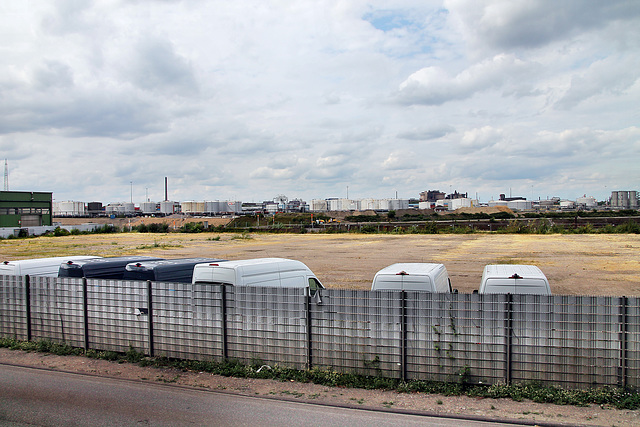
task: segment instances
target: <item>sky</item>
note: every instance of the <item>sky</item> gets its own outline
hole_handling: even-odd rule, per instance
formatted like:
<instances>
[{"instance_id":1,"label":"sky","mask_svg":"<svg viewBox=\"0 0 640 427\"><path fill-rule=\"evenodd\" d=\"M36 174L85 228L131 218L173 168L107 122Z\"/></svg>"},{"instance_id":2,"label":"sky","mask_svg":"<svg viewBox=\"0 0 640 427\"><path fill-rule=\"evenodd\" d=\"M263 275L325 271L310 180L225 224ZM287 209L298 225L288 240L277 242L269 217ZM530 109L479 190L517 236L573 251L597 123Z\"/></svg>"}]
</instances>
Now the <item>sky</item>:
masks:
<instances>
[{"instance_id":1,"label":"sky","mask_svg":"<svg viewBox=\"0 0 640 427\"><path fill-rule=\"evenodd\" d=\"M636 0L439 0L276 0L272 1L162 0L1 0L0 13L0 159L7 159L10 191L53 191L54 201L144 202L164 200L164 183L167 176L169 200L234 200L257 202L285 195L290 199L361 198L417 198L423 190L458 191L486 202L504 194L532 199L592 197L605 201L616 190L640 190L640 3Z\"/></svg>"}]
</instances>

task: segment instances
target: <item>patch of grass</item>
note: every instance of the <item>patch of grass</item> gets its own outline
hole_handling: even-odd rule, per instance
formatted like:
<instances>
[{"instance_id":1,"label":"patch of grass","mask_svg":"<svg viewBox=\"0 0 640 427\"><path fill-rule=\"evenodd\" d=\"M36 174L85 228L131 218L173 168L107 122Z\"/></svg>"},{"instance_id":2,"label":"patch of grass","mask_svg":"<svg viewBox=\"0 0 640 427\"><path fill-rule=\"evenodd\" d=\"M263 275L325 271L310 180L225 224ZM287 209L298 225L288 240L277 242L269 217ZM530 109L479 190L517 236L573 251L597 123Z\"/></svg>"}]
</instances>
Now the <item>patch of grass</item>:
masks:
<instances>
[{"instance_id":1,"label":"patch of grass","mask_svg":"<svg viewBox=\"0 0 640 427\"><path fill-rule=\"evenodd\" d=\"M249 240L253 239L253 238L250 233L246 232L244 232L240 234L237 234L231 237L231 240Z\"/></svg>"},{"instance_id":2,"label":"patch of grass","mask_svg":"<svg viewBox=\"0 0 640 427\"><path fill-rule=\"evenodd\" d=\"M183 245L175 244L164 243L160 243L156 241L154 241L153 245L148 244L144 245L140 245L135 248L138 250L151 249L155 249L159 248L163 249L170 248L179 248L183 247Z\"/></svg>"}]
</instances>

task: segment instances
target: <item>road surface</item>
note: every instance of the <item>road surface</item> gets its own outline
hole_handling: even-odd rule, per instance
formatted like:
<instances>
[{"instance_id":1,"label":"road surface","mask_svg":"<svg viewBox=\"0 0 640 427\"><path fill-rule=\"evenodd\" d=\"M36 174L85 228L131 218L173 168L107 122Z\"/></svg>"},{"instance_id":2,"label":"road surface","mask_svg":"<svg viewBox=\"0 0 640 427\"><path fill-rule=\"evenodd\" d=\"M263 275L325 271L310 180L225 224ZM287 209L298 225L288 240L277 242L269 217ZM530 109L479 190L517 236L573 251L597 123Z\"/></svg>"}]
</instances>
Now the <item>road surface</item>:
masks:
<instances>
[{"instance_id":1,"label":"road surface","mask_svg":"<svg viewBox=\"0 0 640 427\"><path fill-rule=\"evenodd\" d=\"M0 425L21 426L138 426L142 425L159 426L285 426L289 427L302 426L369 426L384 427L413 426L476 426L505 425L466 420L460 420L326 406L277 400L260 397L248 397L218 392L198 390L169 385L98 377L30 368L0 365Z\"/></svg>"}]
</instances>

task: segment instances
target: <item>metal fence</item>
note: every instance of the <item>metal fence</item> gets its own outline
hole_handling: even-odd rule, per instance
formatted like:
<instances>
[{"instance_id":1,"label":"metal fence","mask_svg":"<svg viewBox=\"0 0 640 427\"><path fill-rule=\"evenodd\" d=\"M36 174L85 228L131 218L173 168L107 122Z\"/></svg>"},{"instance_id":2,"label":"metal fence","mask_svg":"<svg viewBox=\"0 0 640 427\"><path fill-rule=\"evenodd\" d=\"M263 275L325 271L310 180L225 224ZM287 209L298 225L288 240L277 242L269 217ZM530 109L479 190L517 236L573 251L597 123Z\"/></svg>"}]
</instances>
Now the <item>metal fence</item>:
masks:
<instances>
[{"instance_id":1,"label":"metal fence","mask_svg":"<svg viewBox=\"0 0 640 427\"><path fill-rule=\"evenodd\" d=\"M339 371L412 380L458 381L462 375L472 383L493 384L532 381L569 388L585 388L603 385L640 387L640 298L618 297L450 294L388 291L323 290L320 298L307 297L305 289L244 287L213 285L36 277L0 276L0 335L25 340L49 340L95 350L125 352L132 348L150 355L199 360L235 359L247 363L257 361L300 369L319 367Z\"/></svg>"}]
</instances>

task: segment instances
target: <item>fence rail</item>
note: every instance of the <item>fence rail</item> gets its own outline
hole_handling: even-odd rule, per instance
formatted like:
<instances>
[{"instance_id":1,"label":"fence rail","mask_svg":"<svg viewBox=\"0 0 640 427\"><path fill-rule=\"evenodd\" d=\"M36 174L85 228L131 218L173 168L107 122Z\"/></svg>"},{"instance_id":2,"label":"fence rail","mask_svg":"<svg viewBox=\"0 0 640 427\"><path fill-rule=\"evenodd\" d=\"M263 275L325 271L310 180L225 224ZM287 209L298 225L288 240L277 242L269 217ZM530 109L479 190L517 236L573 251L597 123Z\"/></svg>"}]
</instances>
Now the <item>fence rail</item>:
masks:
<instances>
[{"instance_id":1,"label":"fence rail","mask_svg":"<svg viewBox=\"0 0 640 427\"><path fill-rule=\"evenodd\" d=\"M236 359L245 362L260 361L299 369L318 367L341 371L411 380L457 381L462 374L472 383L493 384L532 381L569 388L583 388L599 386L640 386L640 299L623 297L449 294L389 291L323 290L320 300L308 297L303 289L244 287L156 282L118 281L19 276L0 276L0 335L25 340L49 340L95 350L125 352L132 347L149 355L198 360Z\"/></svg>"}]
</instances>

